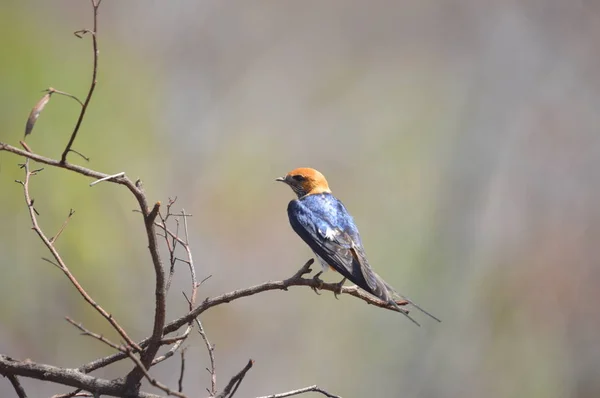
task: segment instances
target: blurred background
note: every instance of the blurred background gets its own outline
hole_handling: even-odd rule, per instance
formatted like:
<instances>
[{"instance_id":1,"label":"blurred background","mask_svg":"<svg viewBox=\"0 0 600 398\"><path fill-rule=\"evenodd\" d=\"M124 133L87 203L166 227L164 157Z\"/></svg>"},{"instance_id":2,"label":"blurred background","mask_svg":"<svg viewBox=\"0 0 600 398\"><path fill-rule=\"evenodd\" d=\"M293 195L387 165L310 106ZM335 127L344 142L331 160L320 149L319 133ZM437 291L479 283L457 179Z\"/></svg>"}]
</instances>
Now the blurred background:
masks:
<instances>
[{"instance_id":1,"label":"blurred background","mask_svg":"<svg viewBox=\"0 0 600 398\"><path fill-rule=\"evenodd\" d=\"M591 1L532 0L482 2L474 0L245 2L132 0L102 3L99 18L100 71L98 87L74 148L92 159L89 164L72 153L70 160L110 174L125 171L131 179L141 178L151 201L179 198L175 207L191 213L191 241L199 279L212 275L200 288L199 300L250 285L291 276L312 254L289 227L285 208L293 193L273 179L298 166L320 169L356 219L372 265L388 282L443 320L440 325L414 312L423 327L417 328L402 316L370 306L349 296L316 295L307 288L270 292L218 307L201 317L210 340L215 344L219 389L252 358L257 362L236 394L242 397L266 395L314 384L342 397L600 397L600 269L598 265L600 230L600 51L600 2ZM76 213L57 244L67 263L89 293L138 340L150 334L153 309L153 271L136 202L123 187L105 183L89 188L90 179L60 170L45 169L31 184L42 227L52 237L73 208ZM49 255L31 229L21 187L12 181L22 177L19 158L0 152L0 353L73 368L112 351L62 320L67 315L118 342L118 337L81 298L57 269L40 259ZM71 32L92 26L91 6L85 1L3 1L0 5L0 141L18 146L29 111L49 85L84 98L89 85L92 54L90 38L77 39ZM77 118L78 104L65 97L53 96L27 142L35 152L59 158ZM187 342L185 392L202 397L209 386L208 356L197 333ZM187 312L181 291L189 286L188 270L180 263L169 297L169 320ZM153 376L176 387L180 361L174 359L152 369ZM47 396L69 390L37 381L23 380L30 396ZM121 375L133 366L126 361L94 373L107 379ZM0 379L0 397L15 395L8 380Z\"/></svg>"}]
</instances>

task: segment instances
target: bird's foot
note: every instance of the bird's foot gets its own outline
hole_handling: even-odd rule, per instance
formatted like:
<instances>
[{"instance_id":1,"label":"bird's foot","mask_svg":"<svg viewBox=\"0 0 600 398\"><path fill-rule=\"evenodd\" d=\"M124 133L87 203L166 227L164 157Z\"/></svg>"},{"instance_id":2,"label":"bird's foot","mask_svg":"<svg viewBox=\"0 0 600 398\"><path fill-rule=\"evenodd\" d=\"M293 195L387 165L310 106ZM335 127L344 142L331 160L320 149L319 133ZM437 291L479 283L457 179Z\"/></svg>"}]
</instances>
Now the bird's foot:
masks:
<instances>
[{"instance_id":1,"label":"bird's foot","mask_svg":"<svg viewBox=\"0 0 600 398\"><path fill-rule=\"evenodd\" d=\"M334 296L338 301L338 295L340 295L342 293L342 289L344 284L345 283L347 278L344 277L340 282L336 284L336 289L334 292Z\"/></svg>"},{"instance_id":2,"label":"bird's foot","mask_svg":"<svg viewBox=\"0 0 600 398\"><path fill-rule=\"evenodd\" d=\"M324 272L322 271L321 271L314 275L315 276L311 279L317 283L318 283L318 287L312 287L313 291L317 294L320 295L320 293L318 292L318 288L319 290L322 288L323 284L324 283L322 279L320 279L320 275Z\"/></svg>"}]
</instances>

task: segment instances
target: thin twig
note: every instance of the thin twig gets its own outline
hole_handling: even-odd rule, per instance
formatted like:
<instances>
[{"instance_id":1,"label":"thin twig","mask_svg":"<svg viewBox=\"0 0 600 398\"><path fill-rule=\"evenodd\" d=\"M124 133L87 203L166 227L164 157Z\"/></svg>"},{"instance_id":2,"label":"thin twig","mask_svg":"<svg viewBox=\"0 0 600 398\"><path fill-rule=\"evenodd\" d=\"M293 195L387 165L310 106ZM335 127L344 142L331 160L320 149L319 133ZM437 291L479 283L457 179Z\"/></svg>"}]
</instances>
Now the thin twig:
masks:
<instances>
[{"instance_id":1,"label":"thin twig","mask_svg":"<svg viewBox=\"0 0 600 398\"><path fill-rule=\"evenodd\" d=\"M70 151L78 155L82 158L88 162L90 161L90 158L84 155L80 152L76 150L71 148Z\"/></svg>"},{"instance_id":2,"label":"thin twig","mask_svg":"<svg viewBox=\"0 0 600 398\"><path fill-rule=\"evenodd\" d=\"M130 350L126 350L126 353L129 357L136 365L138 369L142 372L143 376L147 379L150 384L166 393L167 395L171 395L182 398L187 398L187 396L179 392L171 390L171 389L154 378L152 377L144 366L140 359L137 358Z\"/></svg>"},{"instance_id":3,"label":"thin twig","mask_svg":"<svg viewBox=\"0 0 600 398\"><path fill-rule=\"evenodd\" d=\"M329 398L343 398L340 396L334 395L329 393L315 385L299 389L281 393L268 395L269 396L256 397L259 398L283 398L303 394L309 392L316 392L321 394Z\"/></svg>"},{"instance_id":4,"label":"thin twig","mask_svg":"<svg viewBox=\"0 0 600 398\"><path fill-rule=\"evenodd\" d=\"M107 180L116 178L123 177L125 176L125 172L121 172L116 174L104 177L90 183L89 185L90 187L95 185L103 181L107 181Z\"/></svg>"},{"instance_id":5,"label":"thin twig","mask_svg":"<svg viewBox=\"0 0 600 398\"><path fill-rule=\"evenodd\" d=\"M45 257L42 257L41 259L53 265L62 270L61 266L53 261Z\"/></svg>"},{"instance_id":6,"label":"thin twig","mask_svg":"<svg viewBox=\"0 0 600 398\"><path fill-rule=\"evenodd\" d=\"M71 149L84 118L96 86L97 82L98 63L99 53L97 36L98 30L98 11L101 1L91 0L93 11L93 27L92 31L86 30L75 32L76 36L81 37L78 33L88 33L92 36L93 56L93 62L92 79L88 93L82 107L75 126L70 138L62 154L60 163L67 164L67 156Z\"/></svg>"},{"instance_id":7,"label":"thin twig","mask_svg":"<svg viewBox=\"0 0 600 398\"><path fill-rule=\"evenodd\" d=\"M188 337L186 333L184 332L185 333L179 336L164 338L160 342L164 345L173 344L179 341L184 340Z\"/></svg>"},{"instance_id":8,"label":"thin twig","mask_svg":"<svg viewBox=\"0 0 600 398\"><path fill-rule=\"evenodd\" d=\"M177 336L172 347L164 354L160 356L153 359L151 366L153 366L169 358L174 355L181 346L190 333L192 328L192 324L188 324L188 326L182 336ZM173 344L170 342L174 339L163 339L161 344Z\"/></svg>"},{"instance_id":9,"label":"thin twig","mask_svg":"<svg viewBox=\"0 0 600 398\"><path fill-rule=\"evenodd\" d=\"M178 382L178 390L181 394L183 391L183 383L185 368L185 349L183 349L180 354L180 374Z\"/></svg>"},{"instance_id":10,"label":"thin twig","mask_svg":"<svg viewBox=\"0 0 600 398\"><path fill-rule=\"evenodd\" d=\"M82 390L80 389L76 389L70 393L53 395L51 398L71 398L81 396L83 395L79 395ZM89 393L88 396L90 396ZM86 394L88 393L83 393Z\"/></svg>"},{"instance_id":11,"label":"thin twig","mask_svg":"<svg viewBox=\"0 0 600 398\"><path fill-rule=\"evenodd\" d=\"M84 103L75 96L69 93L57 90L51 87L50 87L46 90L43 91L50 93L54 93L68 97L75 100L76 101L83 107L84 105Z\"/></svg>"},{"instance_id":12,"label":"thin twig","mask_svg":"<svg viewBox=\"0 0 600 398\"><path fill-rule=\"evenodd\" d=\"M217 398L230 398L234 395L244 378L247 372L252 368L254 362L251 358L244 368L237 374L231 379L225 388L220 394L215 397Z\"/></svg>"},{"instance_id":13,"label":"thin twig","mask_svg":"<svg viewBox=\"0 0 600 398\"><path fill-rule=\"evenodd\" d=\"M164 217L159 212L160 222L156 221L153 223L165 232L164 238L170 254L171 262L171 271L167 281L166 290L168 290L176 259L174 252L177 242L185 249L188 261L180 260L187 263L190 270L192 287L191 290L191 299L187 299L190 311L194 306L194 301L196 297L198 285L196 281L196 275L191 250L189 244L189 235L188 231L185 211L180 212L184 219L185 241L178 236L179 224L177 221L177 232L173 232L167 228L166 223L168 219L173 214L169 211L177 199L170 199L166 207L166 214ZM153 366L171 357L180 347L191 331L193 319L188 322L187 328L182 337L174 345L171 349L161 356L154 358L150 366ZM172 242L168 239L171 236Z\"/></svg>"},{"instance_id":14,"label":"thin twig","mask_svg":"<svg viewBox=\"0 0 600 398\"><path fill-rule=\"evenodd\" d=\"M195 318L197 323L199 332L206 346L209 355L210 365L210 369L205 369L211 374L211 388L209 392L211 396L215 396L217 391L216 368L214 352L214 346L209 341L201 323L199 319Z\"/></svg>"},{"instance_id":15,"label":"thin twig","mask_svg":"<svg viewBox=\"0 0 600 398\"><path fill-rule=\"evenodd\" d=\"M50 241L53 245L54 244L63 231L67 225L72 216L74 215L75 211L72 209L70 209L69 213L66 219L63 223L61 227L55 236L50 239Z\"/></svg>"},{"instance_id":16,"label":"thin twig","mask_svg":"<svg viewBox=\"0 0 600 398\"><path fill-rule=\"evenodd\" d=\"M190 270L192 286L190 300L189 299L190 311L191 311L195 305L196 301L197 291L198 287L193 259L192 254L189 243L189 236L187 220L187 216L184 209L181 210L181 215L183 218L185 237L185 243L183 246L185 250L187 255L189 268Z\"/></svg>"},{"instance_id":17,"label":"thin twig","mask_svg":"<svg viewBox=\"0 0 600 398\"><path fill-rule=\"evenodd\" d=\"M150 376L139 360L131 351L128 347L121 346L111 342L102 335L92 332L86 328L81 323L77 323L68 317L65 317L67 321L79 329L84 335L92 337L113 348L128 355L141 370L145 371L145 375L151 383L153 385L171 395L186 397L182 394L180 395L174 394L173 395L171 390L156 380L150 377ZM182 385L182 381L184 369L183 370L184 365L183 352L182 353L182 366L179 384L179 392L181 393Z\"/></svg>"},{"instance_id":18,"label":"thin twig","mask_svg":"<svg viewBox=\"0 0 600 398\"><path fill-rule=\"evenodd\" d=\"M65 317L66 320L81 331L83 335L89 336L94 338L107 345L119 351L123 351L126 349L114 343L107 339L102 335L92 332L84 327L81 323L78 323L68 317Z\"/></svg>"},{"instance_id":19,"label":"thin twig","mask_svg":"<svg viewBox=\"0 0 600 398\"><path fill-rule=\"evenodd\" d=\"M17 376L11 374L7 375L7 376L19 398L27 398L27 395Z\"/></svg>"},{"instance_id":20,"label":"thin twig","mask_svg":"<svg viewBox=\"0 0 600 398\"><path fill-rule=\"evenodd\" d=\"M203 326L200 320L196 316L195 320L198 327L199 334L200 334L205 344L207 351L209 355L210 364L210 368L205 369L210 373L211 377L211 388L206 390L211 394L213 398L216 394L217 389L216 380L216 369L214 351L214 346L209 341L207 335L204 330ZM184 293L186 300L190 301Z\"/></svg>"},{"instance_id":21,"label":"thin twig","mask_svg":"<svg viewBox=\"0 0 600 398\"><path fill-rule=\"evenodd\" d=\"M175 270L175 266L177 259L175 252L177 248L177 241L175 237L169 237L165 230L164 234L159 235L165 240L169 255L170 268L165 287L165 292L168 294L171 285ZM175 202L177 198L173 199L170 198L166 207L166 215L164 216L159 212L158 216L162 222L155 222L155 225L164 230L166 229L167 222L171 215L170 209ZM179 223L177 220L177 228L176 235L178 235L179 227Z\"/></svg>"}]
</instances>

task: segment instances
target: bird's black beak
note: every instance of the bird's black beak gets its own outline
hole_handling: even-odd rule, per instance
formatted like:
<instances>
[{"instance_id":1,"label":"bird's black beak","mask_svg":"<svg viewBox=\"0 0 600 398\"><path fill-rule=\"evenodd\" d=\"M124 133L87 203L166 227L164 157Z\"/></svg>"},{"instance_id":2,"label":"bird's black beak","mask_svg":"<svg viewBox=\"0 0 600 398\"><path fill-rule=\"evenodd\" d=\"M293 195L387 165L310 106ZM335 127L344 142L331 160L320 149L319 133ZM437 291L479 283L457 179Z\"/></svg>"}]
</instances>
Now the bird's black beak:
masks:
<instances>
[{"instance_id":1,"label":"bird's black beak","mask_svg":"<svg viewBox=\"0 0 600 398\"><path fill-rule=\"evenodd\" d=\"M287 182L286 177L279 177L274 180L276 181L282 182L286 183Z\"/></svg>"}]
</instances>

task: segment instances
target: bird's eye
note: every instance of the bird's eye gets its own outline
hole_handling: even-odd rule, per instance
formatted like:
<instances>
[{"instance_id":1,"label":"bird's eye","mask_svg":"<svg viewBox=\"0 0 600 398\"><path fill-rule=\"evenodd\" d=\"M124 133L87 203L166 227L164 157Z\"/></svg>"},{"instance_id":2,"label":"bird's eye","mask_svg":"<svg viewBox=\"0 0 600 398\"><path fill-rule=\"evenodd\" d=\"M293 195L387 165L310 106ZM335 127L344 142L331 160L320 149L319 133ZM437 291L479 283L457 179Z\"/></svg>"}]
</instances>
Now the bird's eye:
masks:
<instances>
[{"instance_id":1,"label":"bird's eye","mask_svg":"<svg viewBox=\"0 0 600 398\"><path fill-rule=\"evenodd\" d=\"M294 175L292 178L296 181L300 182L305 180L305 177L301 175Z\"/></svg>"}]
</instances>

